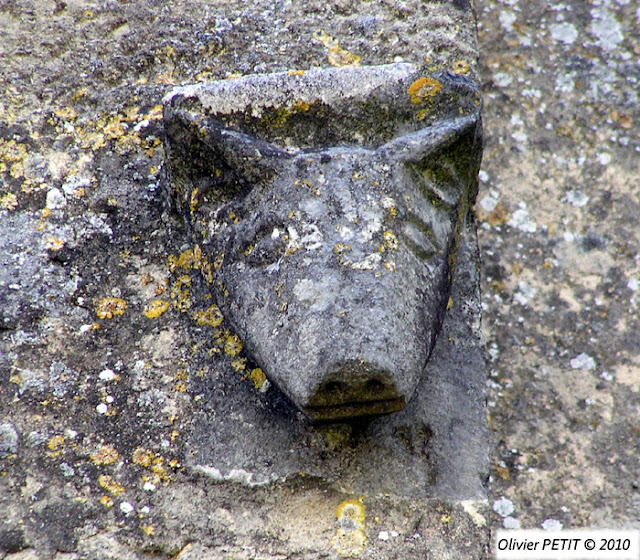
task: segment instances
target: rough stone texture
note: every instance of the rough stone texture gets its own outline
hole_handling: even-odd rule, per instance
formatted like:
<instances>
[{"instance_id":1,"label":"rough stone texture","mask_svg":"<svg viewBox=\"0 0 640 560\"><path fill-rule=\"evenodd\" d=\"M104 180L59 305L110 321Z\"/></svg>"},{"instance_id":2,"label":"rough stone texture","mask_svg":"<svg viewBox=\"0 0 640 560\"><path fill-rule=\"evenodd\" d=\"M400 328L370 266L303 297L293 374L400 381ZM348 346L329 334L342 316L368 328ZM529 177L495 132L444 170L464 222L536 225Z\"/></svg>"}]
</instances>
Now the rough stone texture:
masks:
<instances>
[{"instance_id":1,"label":"rough stone texture","mask_svg":"<svg viewBox=\"0 0 640 560\"><path fill-rule=\"evenodd\" d=\"M310 484L308 494L282 492L279 511L262 489L224 493L204 477L190 478L168 463L183 456L183 420L172 415L191 407L178 378L185 374L163 364L171 357L189 364L188 322L173 310L152 322L140 312L165 284L167 253L181 254L184 237L158 237L170 226L155 221L163 200L156 188L160 154L149 151L161 131L154 118L134 131L172 86L233 73L285 71L327 65L327 49L311 35L319 26L338 39L342 47L362 56L362 63L421 62L432 18L452 21L442 59L467 61L484 83L486 145L478 209L483 260L484 326L492 359L489 402L494 443L491 504L507 516L495 514L491 526L538 527L548 519L570 527L636 527L640 517L638 300L638 192L638 65L640 25L637 2L608 0L569 2L476 0L480 29L481 67L475 64L475 38L458 13L436 2L307 2L303 10L284 2L270 12L256 3L225 2L224 13L210 2L115 2L20 0L0 3L0 51L2 170L1 205L18 205L0 214L3 271L13 278L0 291L3 318L11 328L0 333L0 422L18 434L18 457L0 459L0 547L13 559L137 558L181 550L182 558L293 558L330 557L336 508L345 495ZM480 558L481 553L445 549L440 537L474 534L473 519L463 507L425 506L388 499L366 509L366 531L376 558L423 558ZM130 303L127 312L80 336L80 328L97 320L93 305L114 289ZM125 489L109 510L99 502L108 492L97 482L101 473L113 476ZM99 464L90 458L102 445L116 446L120 458L113 464ZM67 366L53 389L68 392L64 400L49 398L53 362ZM47 238L74 231L61 251L46 250ZM61 194L68 205L42 220L45 203L62 204ZM147 492L141 477L168 476ZM153 449L155 465L147 463L137 447ZM42 529L45 519L57 519L48 539ZM110 405L116 416L99 415L95 406ZM127 515L119 507L126 500L138 509ZM74 271L79 275L76 295L69 291ZM75 188L84 188L85 197L74 197Z\"/></svg>"},{"instance_id":2,"label":"rough stone texture","mask_svg":"<svg viewBox=\"0 0 640 560\"><path fill-rule=\"evenodd\" d=\"M0 512L0 557L69 560L101 558L336 558L342 553L370 558L484 558L488 556L487 503L443 498L482 494L478 472L484 465L477 452L485 442L481 408L466 411L468 421L478 417L478 424L457 434L455 421L447 434L463 458L462 462L425 429L399 429L394 438L404 465L426 469L397 480L408 482L442 472L440 480L460 482L456 487L438 489L439 498L402 496L377 488L361 497L348 486L316 476L298 476L261 488L214 480L195 471L192 445L212 387L222 403L240 395L271 408L280 399L274 388L262 394L237 335L210 313L201 259L183 225L169 209L162 181L162 98L173 86L240 74L308 69L360 57L362 65L405 62L421 65L428 57L430 72L458 71L477 81L475 25L468 2L239 2L99 2L11 0L0 4L0 80L4 87L0 103L0 302L0 436ZM342 447L347 468L353 455L354 433L338 428L317 433L313 449L336 455ZM478 308L465 309L466 298L453 298L451 332L443 344L457 346L456 329L477 322ZM439 386L452 418L469 388L462 381ZM481 358L477 339L467 339L476 353L441 351L476 373ZM473 259L458 289L475 292ZM349 526L345 511L365 515Z\"/></svg>"},{"instance_id":3,"label":"rough stone texture","mask_svg":"<svg viewBox=\"0 0 640 560\"><path fill-rule=\"evenodd\" d=\"M482 1L477 2L485 100L485 148L478 209L481 221L480 240L483 256L483 322L491 358L489 408L494 442L491 503L504 515L495 514L494 526L538 528L544 523L573 527L640 527L640 368L639 279L640 152L638 87L640 79L640 13L637 2L607 0L583 2Z\"/></svg>"}]
</instances>

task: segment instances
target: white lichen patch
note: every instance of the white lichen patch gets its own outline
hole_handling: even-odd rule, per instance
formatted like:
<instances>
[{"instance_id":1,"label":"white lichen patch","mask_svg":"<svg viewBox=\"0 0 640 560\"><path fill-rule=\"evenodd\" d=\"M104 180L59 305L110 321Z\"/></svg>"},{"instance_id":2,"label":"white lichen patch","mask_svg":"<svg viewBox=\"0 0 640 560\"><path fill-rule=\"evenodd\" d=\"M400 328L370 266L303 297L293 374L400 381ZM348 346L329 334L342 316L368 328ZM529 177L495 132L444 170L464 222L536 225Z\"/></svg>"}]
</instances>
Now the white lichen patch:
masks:
<instances>
[{"instance_id":1,"label":"white lichen patch","mask_svg":"<svg viewBox=\"0 0 640 560\"><path fill-rule=\"evenodd\" d=\"M287 228L287 245L286 254L289 255L293 253L301 248L300 240L300 236L296 229L291 226Z\"/></svg>"},{"instance_id":2,"label":"white lichen patch","mask_svg":"<svg viewBox=\"0 0 640 560\"><path fill-rule=\"evenodd\" d=\"M499 15L499 20L502 27L506 32L512 32L514 29L513 23L514 24L517 18L516 14L511 11L501 11Z\"/></svg>"},{"instance_id":3,"label":"white lichen patch","mask_svg":"<svg viewBox=\"0 0 640 560\"><path fill-rule=\"evenodd\" d=\"M111 369L106 369L102 371L101 371L99 375L100 380L109 382L114 380L117 378L117 374Z\"/></svg>"},{"instance_id":4,"label":"white lichen patch","mask_svg":"<svg viewBox=\"0 0 640 560\"><path fill-rule=\"evenodd\" d=\"M571 74L560 73L556 78L555 85L555 90L559 92L565 93L569 93L575 89L576 78Z\"/></svg>"},{"instance_id":5,"label":"white lichen patch","mask_svg":"<svg viewBox=\"0 0 640 560\"><path fill-rule=\"evenodd\" d=\"M60 190L60 189L54 187L47 192L46 199L46 208L53 210L65 208L67 204L66 198Z\"/></svg>"},{"instance_id":6,"label":"white lichen patch","mask_svg":"<svg viewBox=\"0 0 640 560\"><path fill-rule=\"evenodd\" d=\"M330 298L330 283L321 284L317 283L310 279L302 279L295 284L293 292L297 300L304 304L309 306L311 311L322 311L327 308Z\"/></svg>"},{"instance_id":7,"label":"white lichen patch","mask_svg":"<svg viewBox=\"0 0 640 560\"><path fill-rule=\"evenodd\" d=\"M358 270L371 270L377 266L380 262L382 258L379 254L374 253L367 256L364 260L351 264L351 268Z\"/></svg>"},{"instance_id":8,"label":"white lichen patch","mask_svg":"<svg viewBox=\"0 0 640 560\"><path fill-rule=\"evenodd\" d=\"M506 517L511 515L515 511L515 507L512 501L504 496L494 502L492 507L495 512L502 517Z\"/></svg>"},{"instance_id":9,"label":"white lichen patch","mask_svg":"<svg viewBox=\"0 0 640 560\"><path fill-rule=\"evenodd\" d=\"M568 191L565 196L565 200L571 204L576 207L584 207L589 201L589 197L580 191Z\"/></svg>"},{"instance_id":10,"label":"white lichen patch","mask_svg":"<svg viewBox=\"0 0 640 560\"><path fill-rule=\"evenodd\" d=\"M563 43L567 45L572 44L575 42L578 36L578 32L576 28L573 24L566 22L560 22L562 23L551 24L549 27L551 33L551 37L555 40Z\"/></svg>"},{"instance_id":11,"label":"white lichen patch","mask_svg":"<svg viewBox=\"0 0 640 560\"><path fill-rule=\"evenodd\" d=\"M340 226L338 232L343 241L348 241L354 238L354 233L351 228L344 226Z\"/></svg>"},{"instance_id":12,"label":"white lichen patch","mask_svg":"<svg viewBox=\"0 0 640 560\"><path fill-rule=\"evenodd\" d=\"M360 233L359 237L361 241L366 242L371 241L374 235L379 232L382 228L382 223L381 218L379 214L375 212L365 212L363 216L364 225L359 233Z\"/></svg>"},{"instance_id":13,"label":"white lichen patch","mask_svg":"<svg viewBox=\"0 0 640 560\"><path fill-rule=\"evenodd\" d=\"M304 224L302 227L303 231L303 235L300 239L300 245L308 251L312 251L318 249L322 247L323 241L323 236L321 232L318 227L314 224Z\"/></svg>"},{"instance_id":14,"label":"white lichen patch","mask_svg":"<svg viewBox=\"0 0 640 560\"><path fill-rule=\"evenodd\" d=\"M563 525L560 521L553 519L549 518L544 521L541 525L542 529L548 531L558 531L562 530L563 526Z\"/></svg>"},{"instance_id":15,"label":"white lichen patch","mask_svg":"<svg viewBox=\"0 0 640 560\"><path fill-rule=\"evenodd\" d=\"M617 48L624 38L620 24L615 17L613 12L604 7L591 9L591 14L593 18L590 28L591 33L596 37L597 45L607 51L611 51Z\"/></svg>"},{"instance_id":16,"label":"white lichen patch","mask_svg":"<svg viewBox=\"0 0 640 560\"><path fill-rule=\"evenodd\" d=\"M461 502L461 504L465 512L469 515L476 526L481 527L485 527L487 523L486 519L483 515L479 513L476 507L474 502L470 500L466 500Z\"/></svg>"},{"instance_id":17,"label":"white lichen patch","mask_svg":"<svg viewBox=\"0 0 640 560\"><path fill-rule=\"evenodd\" d=\"M503 527L506 529L516 530L521 528L521 522L517 519L511 516L508 516L503 519Z\"/></svg>"},{"instance_id":18,"label":"white lichen patch","mask_svg":"<svg viewBox=\"0 0 640 560\"><path fill-rule=\"evenodd\" d=\"M507 222L509 226L516 228L521 231L528 233L535 233L537 229L536 223L530 220L528 210L527 212L526 207L522 207L513 213L512 218Z\"/></svg>"},{"instance_id":19,"label":"white lichen patch","mask_svg":"<svg viewBox=\"0 0 640 560\"><path fill-rule=\"evenodd\" d=\"M180 95L186 98L197 97L206 109L212 109L221 114L229 114L237 112L248 112L250 106L252 115L259 118L267 111L275 107L288 107L295 103L314 103L319 100L329 106L333 105L336 100L352 97L363 97L389 83L395 83L410 76L417 70L413 64L398 64L386 68L352 66L332 69L313 69L300 74L296 73L292 75L287 72L272 74L245 76L232 80L225 80L217 82L197 84L173 89L164 99L165 104L175 96ZM337 74L349 77L346 88L335 88ZM261 92L260 97L255 94Z\"/></svg>"},{"instance_id":20,"label":"white lichen patch","mask_svg":"<svg viewBox=\"0 0 640 560\"><path fill-rule=\"evenodd\" d=\"M373 253L366 256L363 260L353 261L343 255L339 255L336 257L340 265L359 271L368 271L372 270L378 266L382 260L382 256L378 253Z\"/></svg>"},{"instance_id":21,"label":"white lichen patch","mask_svg":"<svg viewBox=\"0 0 640 560\"><path fill-rule=\"evenodd\" d=\"M489 193L482 198L479 203L480 207L486 212L493 212L498 204L500 193L494 190Z\"/></svg>"},{"instance_id":22,"label":"white lichen patch","mask_svg":"<svg viewBox=\"0 0 640 560\"><path fill-rule=\"evenodd\" d=\"M493 76L494 81L497 86L501 88L506 88L512 83L513 79L508 73L504 72L496 72Z\"/></svg>"},{"instance_id":23,"label":"white lichen patch","mask_svg":"<svg viewBox=\"0 0 640 560\"><path fill-rule=\"evenodd\" d=\"M592 357L585 353L581 353L570 361L571 369L580 369L588 371L595 369L596 365L595 361Z\"/></svg>"},{"instance_id":24,"label":"white lichen patch","mask_svg":"<svg viewBox=\"0 0 640 560\"><path fill-rule=\"evenodd\" d=\"M522 305L527 305L532 298L536 296L537 290L528 284L522 281L518 282L518 287L519 291L513 296L515 300Z\"/></svg>"}]
</instances>

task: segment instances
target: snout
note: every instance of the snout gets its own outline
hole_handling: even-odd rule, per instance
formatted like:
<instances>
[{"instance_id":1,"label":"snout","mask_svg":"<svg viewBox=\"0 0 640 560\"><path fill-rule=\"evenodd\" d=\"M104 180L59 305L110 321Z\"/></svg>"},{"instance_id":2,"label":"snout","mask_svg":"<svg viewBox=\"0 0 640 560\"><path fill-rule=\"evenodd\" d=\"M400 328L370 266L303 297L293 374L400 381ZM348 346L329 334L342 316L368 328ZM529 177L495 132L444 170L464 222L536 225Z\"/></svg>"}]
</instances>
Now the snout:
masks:
<instances>
[{"instance_id":1,"label":"snout","mask_svg":"<svg viewBox=\"0 0 640 560\"><path fill-rule=\"evenodd\" d=\"M402 410L405 406L406 402L405 396L399 392L395 382L393 373L380 367L362 360L352 360L338 365L330 370L327 376L318 383L307 402L303 407L304 412L314 421L337 421L350 418L382 415Z\"/></svg>"}]
</instances>

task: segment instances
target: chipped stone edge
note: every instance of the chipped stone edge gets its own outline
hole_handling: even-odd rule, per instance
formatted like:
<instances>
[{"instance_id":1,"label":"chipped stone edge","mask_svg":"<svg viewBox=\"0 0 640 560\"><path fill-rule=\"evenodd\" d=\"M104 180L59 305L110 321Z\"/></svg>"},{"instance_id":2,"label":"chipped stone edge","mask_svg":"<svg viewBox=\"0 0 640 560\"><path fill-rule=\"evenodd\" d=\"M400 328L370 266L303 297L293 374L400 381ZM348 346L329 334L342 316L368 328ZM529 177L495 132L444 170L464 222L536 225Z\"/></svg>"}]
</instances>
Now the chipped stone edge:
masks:
<instances>
[{"instance_id":1,"label":"chipped stone edge","mask_svg":"<svg viewBox=\"0 0 640 560\"><path fill-rule=\"evenodd\" d=\"M327 104L332 104L338 101L342 102L346 99L365 98L373 91L382 86L409 78L419 72L419 67L410 63L395 63L385 65L333 68L316 68L306 71L282 72L267 74L253 74L234 79L206 82L174 88L163 99L163 104L169 104L175 97L190 98L198 98L205 110L213 110L220 115L246 111L250 106L254 117L261 117L265 108L282 106L294 100L309 103L319 100Z\"/></svg>"}]
</instances>

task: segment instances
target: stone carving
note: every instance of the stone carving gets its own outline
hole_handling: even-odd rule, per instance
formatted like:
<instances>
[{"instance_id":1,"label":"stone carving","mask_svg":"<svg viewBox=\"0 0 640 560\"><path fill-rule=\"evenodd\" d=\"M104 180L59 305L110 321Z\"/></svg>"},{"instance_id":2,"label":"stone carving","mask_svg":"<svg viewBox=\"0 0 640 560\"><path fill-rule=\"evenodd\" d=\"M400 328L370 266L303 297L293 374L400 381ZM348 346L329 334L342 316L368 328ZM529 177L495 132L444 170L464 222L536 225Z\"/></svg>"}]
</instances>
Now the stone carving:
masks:
<instances>
[{"instance_id":1,"label":"stone carving","mask_svg":"<svg viewBox=\"0 0 640 560\"><path fill-rule=\"evenodd\" d=\"M448 305L460 234L475 199L481 152L480 97L474 86L460 75L423 73L410 63L356 68L339 68L251 76L175 89L164 101L168 173L178 210L188 222L211 267L206 271L221 309L265 374L312 420L325 421L401 411L415 391L438 334Z\"/></svg>"}]
</instances>

